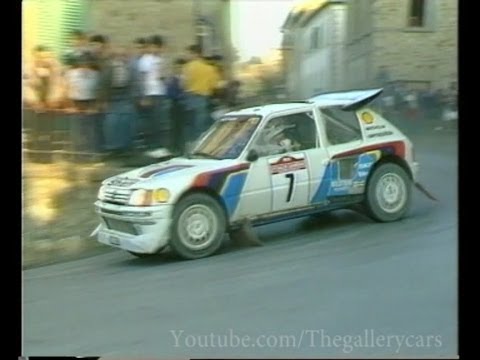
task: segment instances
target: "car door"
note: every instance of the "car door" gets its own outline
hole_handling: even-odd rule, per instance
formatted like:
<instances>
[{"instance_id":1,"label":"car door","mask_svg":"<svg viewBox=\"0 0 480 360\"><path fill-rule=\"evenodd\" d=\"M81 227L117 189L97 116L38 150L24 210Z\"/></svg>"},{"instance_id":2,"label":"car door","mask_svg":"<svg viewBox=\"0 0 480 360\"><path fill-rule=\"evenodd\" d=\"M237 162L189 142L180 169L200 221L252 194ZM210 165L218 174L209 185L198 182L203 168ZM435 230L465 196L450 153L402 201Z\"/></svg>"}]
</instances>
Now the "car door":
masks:
<instances>
[{"instance_id":1,"label":"car door","mask_svg":"<svg viewBox=\"0 0 480 360\"><path fill-rule=\"evenodd\" d=\"M362 151L363 139L361 130L356 113L355 111L344 110L338 107L333 106L320 109L320 125L322 129L327 150L330 159L323 179L321 188L319 192L316 196L315 201L324 201L328 200L330 202L342 199L346 196L362 194L364 191L366 181L370 168L375 162L378 155L375 151Z\"/></svg>"},{"instance_id":2,"label":"car door","mask_svg":"<svg viewBox=\"0 0 480 360\"><path fill-rule=\"evenodd\" d=\"M261 129L252 143L249 150L254 150L258 155L258 159L251 164L250 172L255 179L248 187L247 192L256 194L255 198L251 198L249 208L255 207L255 199L258 203L258 208L263 209L263 214L268 207L269 212L282 212L311 205L314 188L311 183L313 179L321 178L328 160L328 155L325 149L320 146L318 127L315 116L316 112L311 110L285 112L272 116Z\"/></svg>"}]
</instances>

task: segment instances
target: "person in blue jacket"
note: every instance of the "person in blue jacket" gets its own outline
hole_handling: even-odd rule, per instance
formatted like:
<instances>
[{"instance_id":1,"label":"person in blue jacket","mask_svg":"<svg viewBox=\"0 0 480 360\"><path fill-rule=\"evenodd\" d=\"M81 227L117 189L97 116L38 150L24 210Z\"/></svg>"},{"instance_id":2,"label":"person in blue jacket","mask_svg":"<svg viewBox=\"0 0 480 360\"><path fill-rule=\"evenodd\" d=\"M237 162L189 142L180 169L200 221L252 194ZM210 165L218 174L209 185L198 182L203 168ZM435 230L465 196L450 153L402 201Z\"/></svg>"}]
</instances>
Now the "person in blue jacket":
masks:
<instances>
[{"instance_id":1,"label":"person in blue jacket","mask_svg":"<svg viewBox=\"0 0 480 360\"><path fill-rule=\"evenodd\" d=\"M185 149L186 135L186 118L185 95L181 77L182 67L185 65L186 61L180 58L174 62L174 74L167 80L167 95L170 100L171 105L170 109L171 113L172 133L172 153L183 154Z\"/></svg>"}]
</instances>

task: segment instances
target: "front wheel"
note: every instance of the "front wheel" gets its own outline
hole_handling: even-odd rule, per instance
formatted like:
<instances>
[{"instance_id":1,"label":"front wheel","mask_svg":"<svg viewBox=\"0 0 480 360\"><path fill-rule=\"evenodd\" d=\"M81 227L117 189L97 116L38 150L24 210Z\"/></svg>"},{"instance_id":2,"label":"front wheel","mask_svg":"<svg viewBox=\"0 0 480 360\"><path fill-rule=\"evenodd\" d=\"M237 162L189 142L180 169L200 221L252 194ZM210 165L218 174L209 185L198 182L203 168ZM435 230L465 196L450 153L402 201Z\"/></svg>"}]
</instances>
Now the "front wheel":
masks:
<instances>
[{"instance_id":1,"label":"front wheel","mask_svg":"<svg viewBox=\"0 0 480 360\"><path fill-rule=\"evenodd\" d=\"M189 195L182 199L177 205L174 212L170 244L174 253L184 259L195 259L210 256L218 250L222 243L226 229L226 217L223 209L217 201L209 195L199 193Z\"/></svg>"},{"instance_id":2,"label":"front wheel","mask_svg":"<svg viewBox=\"0 0 480 360\"><path fill-rule=\"evenodd\" d=\"M412 182L406 171L399 165L392 163L385 163L377 167L374 171L367 185L365 204L367 214L375 220L381 222L389 222L398 220L403 217L410 207L411 199L411 188Z\"/></svg>"}]
</instances>

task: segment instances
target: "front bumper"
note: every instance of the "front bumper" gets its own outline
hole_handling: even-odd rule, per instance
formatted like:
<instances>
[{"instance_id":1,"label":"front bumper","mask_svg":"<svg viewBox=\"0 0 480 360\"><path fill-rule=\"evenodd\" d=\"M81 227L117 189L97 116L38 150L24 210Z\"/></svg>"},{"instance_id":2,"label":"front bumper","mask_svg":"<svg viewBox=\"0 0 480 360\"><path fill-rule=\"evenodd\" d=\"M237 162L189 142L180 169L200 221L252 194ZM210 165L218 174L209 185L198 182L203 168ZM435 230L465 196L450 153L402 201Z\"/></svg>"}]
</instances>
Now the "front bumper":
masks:
<instances>
[{"instance_id":1,"label":"front bumper","mask_svg":"<svg viewBox=\"0 0 480 360\"><path fill-rule=\"evenodd\" d=\"M97 240L101 243L128 251L147 254L156 252L168 244L173 207L173 205L163 205L148 207L135 207L105 203L98 200L95 204L96 213L101 217L101 223L97 233ZM110 226L113 221L123 225L121 229Z\"/></svg>"}]
</instances>

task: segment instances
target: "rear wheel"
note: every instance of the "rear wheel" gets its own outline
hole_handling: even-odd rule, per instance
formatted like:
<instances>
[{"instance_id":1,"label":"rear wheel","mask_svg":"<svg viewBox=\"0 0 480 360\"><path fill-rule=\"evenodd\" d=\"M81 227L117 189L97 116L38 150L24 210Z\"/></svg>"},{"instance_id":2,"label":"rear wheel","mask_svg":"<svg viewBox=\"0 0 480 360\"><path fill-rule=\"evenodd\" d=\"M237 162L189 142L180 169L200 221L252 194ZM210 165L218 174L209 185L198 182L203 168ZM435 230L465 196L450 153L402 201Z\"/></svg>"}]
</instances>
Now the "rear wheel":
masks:
<instances>
[{"instance_id":1,"label":"rear wheel","mask_svg":"<svg viewBox=\"0 0 480 360\"><path fill-rule=\"evenodd\" d=\"M375 220L381 222L389 222L398 220L404 216L410 207L411 199L411 187L412 183L410 178L406 171L400 166L393 163L384 163L377 167L374 171L367 185L365 204L367 214Z\"/></svg>"},{"instance_id":2,"label":"rear wheel","mask_svg":"<svg viewBox=\"0 0 480 360\"><path fill-rule=\"evenodd\" d=\"M218 250L222 243L226 230L226 217L222 207L215 199L206 194L197 193L189 195L182 199L177 205L175 209L170 244L174 253L184 259L195 259L210 256Z\"/></svg>"}]
</instances>

